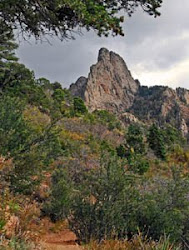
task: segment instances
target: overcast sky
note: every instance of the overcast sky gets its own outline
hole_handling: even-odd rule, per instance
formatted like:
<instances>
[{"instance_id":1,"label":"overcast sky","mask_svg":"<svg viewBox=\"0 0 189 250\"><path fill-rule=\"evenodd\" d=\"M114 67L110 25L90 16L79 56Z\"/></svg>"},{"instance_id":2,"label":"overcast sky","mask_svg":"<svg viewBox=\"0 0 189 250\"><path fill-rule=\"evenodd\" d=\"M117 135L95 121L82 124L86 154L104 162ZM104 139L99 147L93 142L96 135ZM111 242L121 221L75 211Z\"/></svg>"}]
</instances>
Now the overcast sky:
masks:
<instances>
[{"instance_id":1,"label":"overcast sky","mask_svg":"<svg viewBox=\"0 0 189 250\"><path fill-rule=\"evenodd\" d=\"M184 87L189 89L189 0L164 0L163 6L161 10L162 15L155 19L138 10L131 18L125 18L124 28L125 36L121 37L98 38L94 32L83 33L83 36L76 36L76 40L60 42L58 39L50 39L51 45L48 43L37 44L33 41L27 42L21 42L20 47L18 51L18 55L23 63L35 72L36 77L44 77L52 81L59 81L64 87L68 87L71 83L76 81L78 77L88 75L90 66L96 63L98 52L101 47L105 47L117 53L124 58L134 78L139 79L142 85L167 85L171 87Z\"/></svg>"}]
</instances>

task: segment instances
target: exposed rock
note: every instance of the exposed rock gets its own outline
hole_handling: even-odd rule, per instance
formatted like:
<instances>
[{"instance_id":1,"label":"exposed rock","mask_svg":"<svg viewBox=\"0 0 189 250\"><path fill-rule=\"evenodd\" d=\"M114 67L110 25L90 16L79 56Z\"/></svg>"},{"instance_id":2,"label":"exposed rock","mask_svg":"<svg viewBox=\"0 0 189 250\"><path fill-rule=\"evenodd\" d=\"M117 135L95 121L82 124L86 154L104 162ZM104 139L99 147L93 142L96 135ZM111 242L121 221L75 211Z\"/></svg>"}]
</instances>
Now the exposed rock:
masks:
<instances>
[{"instance_id":1,"label":"exposed rock","mask_svg":"<svg viewBox=\"0 0 189 250\"><path fill-rule=\"evenodd\" d=\"M97 109L106 110L116 113L120 119L124 124L128 124L134 122L152 123L155 122L162 126L166 123L168 123L180 129L183 135L189 134L189 90L182 88L178 88L174 90L166 86L155 86L153 87L141 86L139 80L134 80L124 61L120 56L113 52L111 52L104 48L99 50L98 61L95 65L91 66L88 78L82 77L79 78L76 83L71 85L70 88L71 93L75 96L80 96L84 100L90 111L93 111Z\"/></svg>"},{"instance_id":2,"label":"exposed rock","mask_svg":"<svg viewBox=\"0 0 189 250\"><path fill-rule=\"evenodd\" d=\"M86 104L91 111L98 109L106 109L113 112L118 113L123 112L133 104L134 97L137 92L139 87L139 83L134 80L131 75L123 59L118 55L113 52L109 52L107 49L103 48L99 51L98 62L90 68L90 72L87 79L82 77L78 79L76 83L71 85L70 90L73 95L79 96L83 98Z\"/></svg>"},{"instance_id":3,"label":"exposed rock","mask_svg":"<svg viewBox=\"0 0 189 250\"><path fill-rule=\"evenodd\" d=\"M165 86L161 86L147 87L142 86L139 90L137 97L136 95L132 106L130 107L128 111L135 115L138 119L143 121L144 123L148 121L151 122L155 122L161 126L167 123L171 124L172 126L177 127L181 131L184 136L188 133L189 129L189 105L185 102L187 102L187 95L189 91L184 89L178 93L178 90L174 90L170 88Z\"/></svg>"},{"instance_id":4,"label":"exposed rock","mask_svg":"<svg viewBox=\"0 0 189 250\"><path fill-rule=\"evenodd\" d=\"M87 80L89 80L85 77L81 76L76 82L75 84L71 84L70 89L71 92L73 96L78 96L82 98L83 100L84 98L84 96L86 88Z\"/></svg>"},{"instance_id":5,"label":"exposed rock","mask_svg":"<svg viewBox=\"0 0 189 250\"><path fill-rule=\"evenodd\" d=\"M182 88L177 88L176 90L177 94L181 101L188 105L189 105L189 90Z\"/></svg>"},{"instance_id":6,"label":"exposed rock","mask_svg":"<svg viewBox=\"0 0 189 250\"><path fill-rule=\"evenodd\" d=\"M125 124L140 123L140 121L132 114L128 112L124 112L126 113L122 113L119 117L121 121Z\"/></svg>"},{"instance_id":7,"label":"exposed rock","mask_svg":"<svg viewBox=\"0 0 189 250\"><path fill-rule=\"evenodd\" d=\"M189 130L185 120L183 119L182 118L180 125L180 129L183 136L187 136L187 135L189 132Z\"/></svg>"}]
</instances>

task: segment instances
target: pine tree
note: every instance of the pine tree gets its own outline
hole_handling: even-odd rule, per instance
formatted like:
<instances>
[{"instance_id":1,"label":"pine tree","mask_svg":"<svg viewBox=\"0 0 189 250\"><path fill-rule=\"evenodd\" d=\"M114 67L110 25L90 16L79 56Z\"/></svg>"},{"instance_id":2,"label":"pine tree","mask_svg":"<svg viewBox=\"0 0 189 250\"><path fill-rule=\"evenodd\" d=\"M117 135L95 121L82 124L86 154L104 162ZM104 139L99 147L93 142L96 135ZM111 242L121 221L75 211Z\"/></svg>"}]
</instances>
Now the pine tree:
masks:
<instances>
[{"instance_id":1,"label":"pine tree","mask_svg":"<svg viewBox=\"0 0 189 250\"><path fill-rule=\"evenodd\" d=\"M3 80L5 75L5 72L10 70L10 64L18 61L18 59L15 55L15 50L18 46L14 41L14 35L11 29L6 26L1 20L0 23L0 86L4 85L3 84Z\"/></svg>"},{"instance_id":2,"label":"pine tree","mask_svg":"<svg viewBox=\"0 0 189 250\"><path fill-rule=\"evenodd\" d=\"M154 124L150 127L149 131L148 140L149 146L154 152L156 156L161 158L163 160L167 159L166 158L166 148L164 140L163 134L159 128Z\"/></svg>"}]
</instances>

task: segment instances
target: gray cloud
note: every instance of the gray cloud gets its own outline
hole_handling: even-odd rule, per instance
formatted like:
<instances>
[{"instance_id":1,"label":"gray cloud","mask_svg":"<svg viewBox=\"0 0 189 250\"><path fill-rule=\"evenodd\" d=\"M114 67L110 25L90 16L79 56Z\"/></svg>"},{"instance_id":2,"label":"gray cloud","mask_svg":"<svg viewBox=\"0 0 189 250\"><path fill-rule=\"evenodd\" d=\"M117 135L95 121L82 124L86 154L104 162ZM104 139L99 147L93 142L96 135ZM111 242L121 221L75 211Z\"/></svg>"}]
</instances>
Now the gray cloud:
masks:
<instances>
[{"instance_id":1,"label":"gray cloud","mask_svg":"<svg viewBox=\"0 0 189 250\"><path fill-rule=\"evenodd\" d=\"M189 17L188 19L189 4L188 0L165 0L161 10L162 16L155 19L151 17L139 10L135 13L132 18L127 18L124 25L125 37L105 38L99 38L92 32L86 33L82 36L77 36L75 41L61 42L56 39L50 40L52 46L47 43L39 44L22 42L18 51L18 55L27 66L35 71L37 77L43 76L53 81L57 81L62 82L63 86L67 86L76 80L79 76L83 75L87 76L90 66L96 62L98 51L101 47L105 47L116 52L123 57L134 76L140 80L143 85L164 84L174 87L178 86L189 87L189 74L187 70L183 69L184 65L189 65Z\"/></svg>"}]
</instances>

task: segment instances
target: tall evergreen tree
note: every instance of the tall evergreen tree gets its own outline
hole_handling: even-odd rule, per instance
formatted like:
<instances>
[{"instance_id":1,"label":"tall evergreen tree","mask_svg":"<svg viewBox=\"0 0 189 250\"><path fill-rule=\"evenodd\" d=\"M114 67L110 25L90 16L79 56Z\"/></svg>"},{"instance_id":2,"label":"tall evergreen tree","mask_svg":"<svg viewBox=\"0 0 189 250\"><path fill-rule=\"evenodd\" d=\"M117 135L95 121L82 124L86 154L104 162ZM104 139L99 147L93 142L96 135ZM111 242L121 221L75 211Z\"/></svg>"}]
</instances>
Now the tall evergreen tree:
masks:
<instances>
[{"instance_id":1,"label":"tall evergreen tree","mask_svg":"<svg viewBox=\"0 0 189 250\"><path fill-rule=\"evenodd\" d=\"M140 127L138 124L133 124L129 126L128 131L126 136L126 140L129 146L129 147L133 149L135 153L142 154L146 153L145 152L145 149L144 136Z\"/></svg>"},{"instance_id":2,"label":"tall evergreen tree","mask_svg":"<svg viewBox=\"0 0 189 250\"><path fill-rule=\"evenodd\" d=\"M4 78L6 70L10 70L10 63L17 62L18 60L18 59L15 55L15 49L19 46L15 43L14 39L14 35L11 29L5 24L1 21L0 22L0 86L4 85L3 84L2 82Z\"/></svg>"},{"instance_id":3,"label":"tall evergreen tree","mask_svg":"<svg viewBox=\"0 0 189 250\"><path fill-rule=\"evenodd\" d=\"M166 148L162 131L154 124L150 127L149 131L148 140L148 142L150 147L154 152L156 156L161 158L163 160L167 159L166 158Z\"/></svg>"}]
</instances>

